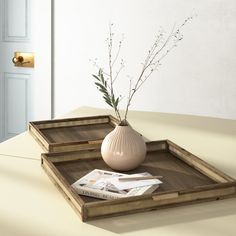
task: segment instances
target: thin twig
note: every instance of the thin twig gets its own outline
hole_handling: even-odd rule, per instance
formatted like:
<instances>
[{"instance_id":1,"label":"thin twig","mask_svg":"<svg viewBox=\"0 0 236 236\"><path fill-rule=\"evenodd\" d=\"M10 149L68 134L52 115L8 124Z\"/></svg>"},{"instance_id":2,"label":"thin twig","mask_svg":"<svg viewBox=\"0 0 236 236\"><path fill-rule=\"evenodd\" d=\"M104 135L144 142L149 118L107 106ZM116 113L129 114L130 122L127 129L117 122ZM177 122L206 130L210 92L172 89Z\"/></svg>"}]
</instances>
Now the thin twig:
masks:
<instances>
[{"instance_id":1,"label":"thin twig","mask_svg":"<svg viewBox=\"0 0 236 236\"><path fill-rule=\"evenodd\" d=\"M124 36L122 34L122 39L120 40L117 52L115 57L112 63L112 67L113 67L117 60L119 56L122 44L123 40L124 40Z\"/></svg>"},{"instance_id":2,"label":"thin twig","mask_svg":"<svg viewBox=\"0 0 236 236\"><path fill-rule=\"evenodd\" d=\"M110 24L109 27L109 39L108 44L109 56L109 66L110 88L110 95L112 104L115 111L116 115L121 122L121 118L119 110L117 106L114 101L116 99L114 99L115 97L113 87L114 80L113 82L112 65L112 51L113 41L112 24Z\"/></svg>"},{"instance_id":3,"label":"thin twig","mask_svg":"<svg viewBox=\"0 0 236 236\"><path fill-rule=\"evenodd\" d=\"M124 67L123 61L122 61L119 69L116 73L116 74L113 80L113 84L114 84L116 80L118 77L118 76Z\"/></svg>"},{"instance_id":4,"label":"thin twig","mask_svg":"<svg viewBox=\"0 0 236 236\"><path fill-rule=\"evenodd\" d=\"M178 37L180 33L180 29L190 20L194 17L188 17L180 26L180 27L175 30L175 25L173 26L171 31L169 35L165 41L160 48L156 51L155 51L158 47L157 41L155 41L155 42L149 51L144 63L140 74L133 89L129 90L132 91L128 98L128 101L126 107L124 119L127 120L127 117L130 105L131 105L131 101L136 92L137 92L144 83L157 68L160 64L160 62L166 55L170 53L176 45L178 41L182 40L182 34L181 37ZM156 62L154 61L159 54L166 48L170 41L173 37L175 38L174 45L167 49L165 53ZM149 74L145 76L144 80L143 77L149 68L151 68Z\"/></svg>"},{"instance_id":5,"label":"thin twig","mask_svg":"<svg viewBox=\"0 0 236 236\"><path fill-rule=\"evenodd\" d=\"M151 75L161 64L160 62L176 47L178 42L182 40L183 36L180 31L189 21L193 19L193 16L186 18L184 22L176 29L175 24L172 28L171 31L166 38L163 30L158 33L154 42L149 50L145 59L140 73L132 89L132 79L129 80L129 93L124 116L124 120L122 121L120 113L118 106L123 97L120 96L116 98L114 92L114 84L118 77L124 66L123 60L122 59L118 69L114 76L113 72L113 68L118 60L120 54L123 38L119 42L118 48L115 55L114 59L112 58L113 48L113 39L112 24L109 25L109 36L107 40L108 44L108 59L109 71L107 74L104 70L100 68L98 77L94 75L93 76L99 81L95 83L97 85L99 90L103 93L103 97L108 105L114 108L117 117L122 124L127 124L127 118L130 105L132 100L134 96L141 87L147 80ZM93 65L97 66L96 60ZM103 74L108 78L104 78Z\"/></svg>"}]
</instances>

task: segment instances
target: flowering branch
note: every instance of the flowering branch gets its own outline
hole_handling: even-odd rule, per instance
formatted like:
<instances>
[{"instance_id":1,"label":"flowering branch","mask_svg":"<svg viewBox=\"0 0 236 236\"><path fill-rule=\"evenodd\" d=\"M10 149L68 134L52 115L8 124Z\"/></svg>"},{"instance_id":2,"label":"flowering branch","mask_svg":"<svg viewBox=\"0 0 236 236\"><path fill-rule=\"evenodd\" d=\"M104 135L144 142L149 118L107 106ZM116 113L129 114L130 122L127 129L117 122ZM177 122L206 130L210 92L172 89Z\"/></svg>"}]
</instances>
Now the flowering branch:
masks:
<instances>
[{"instance_id":1,"label":"flowering branch","mask_svg":"<svg viewBox=\"0 0 236 236\"><path fill-rule=\"evenodd\" d=\"M127 119L129 108L131 104L132 99L135 94L140 88L143 84L157 68L161 65L160 63L177 45L177 43L183 39L183 35L180 34L180 29L189 21L194 17L188 17L181 25L179 28L175 29L175 25L172 29L171 32L163 44L162 42L164 35L162 32L159 33L154 43L149 51L144 63L140 74L135 84L134 88L130 88L130 90L127 104L124 117L125 122ZM167 50L158 58L159 54L165 49ZM171 41L172 38L173 40L173 45L168 46ZM165 48L168 47L167 49Z\"/></svg>"},{"instance_id":2,"label":"flowering branch","mask_svg":"<svg viewBox=\"0 0 236 236\"><path fill-rule=\"evenodd\" d=\"M121 99L120 98L121 96L116 97L114 93L114 83L118 77L121 71L124 67L124 62L125 61L121 60L119 68L113 76L113 69L119 57L122 45L123 39L119 41L118 49L115 55L114 59L112 58L113 48L113 39L114 33L112 32L112 28L113 24L110 24L109 29L109 38L107 39L108 45L108 62L109 72L107 73L103 71L100 66L98 75L93 75L97 81L95 83L99 91L103 93L103 97L106 103L110 106L114 108L117 117L123 125L127 125L127 120L129 108L132 100L134 96L144 83L151 75L155 71L156 71L161 64L162 60L174 49L183 38L183 36L181 33L181 29L193 18L192 16L185 19L185 20L177 29L175 24L170 32L166 38L164 31L162 30L159 31L153 44L148 52L143 64L142 65L142 69L133 87L132 86L132 81L130 78L129 85L129 91L127 103L123 120L122 121L118 105Z\"/></svg>"},{"instance_id":3,"label":"flowering branch","mask_svg":"<svg viewBox=\"0 0 236 236\"><path fill-rule=\"evenodd\" d=\"M95 84L100 92L103 93L103 98L108 105L112 107L115 111L116 115L120 122L122 121L120 113L118 106L120 101L120 96L116 97L114 93L114 84L119 74L124 67L124 63L122 59L120 65L120 67L113 79L113 67L117 60L119 56L122 42L122 40L120 41L118 50L114 59L113 61L112 59L113 43L113 39L114 33L112 32L112 28L113 24L109 24L109 38L107 39L108 45L108 59L109 71L110 72L106 73L100 68L99 69L98 75L93 75L93 77L97 80Z\"/></svg>"}]
</instances>

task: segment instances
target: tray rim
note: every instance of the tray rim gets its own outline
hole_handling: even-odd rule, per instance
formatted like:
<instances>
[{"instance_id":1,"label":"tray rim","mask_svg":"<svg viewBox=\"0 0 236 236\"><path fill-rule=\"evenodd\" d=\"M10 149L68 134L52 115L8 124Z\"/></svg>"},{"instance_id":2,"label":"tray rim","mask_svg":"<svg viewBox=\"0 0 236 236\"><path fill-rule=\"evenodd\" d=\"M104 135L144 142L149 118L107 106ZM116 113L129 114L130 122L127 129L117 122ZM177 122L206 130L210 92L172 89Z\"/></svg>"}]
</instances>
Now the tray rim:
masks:
<instances>
[{"instance_id":1,"label":"tray rim","mask_svg":"<svg viewBox=\"0 0 236 236\"><path fill-rule=\"evenodd\" d=\"M68 121L86 120L89 119L96 119L109 118L119 121L115 117L109 114L105 115L101 115L87 116L68 118L51 119L46 120L32 121L28 123L32 124L36 124L34 125L41 124L54 123L58 123Z\"/></svg>"},{"instance_id":2,"label":"tray rim","mask_svg":"<svg viewBox=\"0 0 236 236\"><path fill-rule=\"evenodd\" d=\"M120 199L99 201L95 202L84 202L58 170L53 163L58 162L53 157L60 155L77 152L84 153L88 152L90 153L94 152L94 156L98 151L98 149L83 150L77 151L58 153L43 153L41 156L41 164L43 168L56 185L79 215L83 222L85 221L93 219L106 217L114 214L112 213L108 214L110 206L122 206L125 204L134 204L141 201L146 203L150 207L133 210L130 212L117 212L113 215L120 215L149 210L149 209L156 209L170 207L177 204L178 205L215 200L236 196L236 180L189 152L169 140L161 140L155 141L147 142L148 152L152 152L152 145L158 144L165 148L166 145L174 146L179 151L183 152L184 154L193 156L196 161L200 161L207 168L213 169L215 174L221 176L217 180L211 177L216 183L195 188L192 188L161 192L153 193L140 196L137 196ZM96 214L96 211L101 210L107 212L103 215ZM76 202L72 202L73 198L77 199ZM178 199L184 199L178 203ZM74 206L79 203L79 207ZM206 198L202 195L207 194ZM202 172L204 175L209 176ZM92 157L88 157L90 160ZM54 159L54 162L50 160ZM151 206L153 202L154 206ZM179 158L177 155L176 158ZM186 162L180 158L183 161Z\"/></svg>"},{"instance_id":3,"label":"tray rim","mask_svg":"<svg viewBox=\"0 0 236 236\"><path fill-rule=\"evenodd\" d=\"M97 124L109 123L115 127L119 122L118 119L111 115L98 115L94 116L86 116L82 117L66 118L50 120L34 121L29 122L28 129L29 132L44 150L48 152L61 152L63 148L63 147L68 149L66 151L80 150L80 146L84 149L88 149L90 145L95 145L93 146L98 147L99 144L101 144L102 140L100 139L87 140L66 142L65 143L57 142L50 142L50 140L41 131L42 129L59 128L74 127L79 125L63 125L58 127L54 127L40 128L38 126L46 124L50 124L53 125L57 123L66 123L79 121L94 120L107 119L107 121L101 122ZM81 126L90 125L92 124L80 124L80 127ZM94 125L97 123L93 123ZM70 149L71 146L71 150Z\"/></svg>"}]
</instances>

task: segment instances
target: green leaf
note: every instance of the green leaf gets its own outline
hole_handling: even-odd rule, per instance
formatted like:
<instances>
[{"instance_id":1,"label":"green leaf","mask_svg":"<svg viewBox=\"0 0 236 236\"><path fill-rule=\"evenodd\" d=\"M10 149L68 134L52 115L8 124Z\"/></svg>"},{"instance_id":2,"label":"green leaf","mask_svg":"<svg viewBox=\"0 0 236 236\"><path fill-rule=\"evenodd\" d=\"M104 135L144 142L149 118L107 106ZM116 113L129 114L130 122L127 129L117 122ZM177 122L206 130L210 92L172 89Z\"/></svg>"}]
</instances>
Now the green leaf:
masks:
<instances>
[{"instance_id":1,"label":"green leaf","mask_svg":"<svg viewBox=\"0 0 236 236\"><path fill-rule=\"evenodd\" d=\"M98 74L99 78L100 77L102 73L102 69L100 67Z\"/></svg>"},{"instance_id":2,"label":"green leaf","mask_svg":"<svg viewBox=\"0 0 236 236\"><path fill-rule=\"evenodd\" d=\"M112 104L109 99L108 99L104 97L103 97L106 102L110 105L112 106Z\"/></svg>"},{"instance_id":3,"label":"green leaf","mask_svg":"<svg viewBox=\"0 0 236 236\"><path fill-rule=\"evenodd\" d=\"M104 79L103 73L101 73L100 77L103 84L104 84L105 80Z\"/></svg>"},{"instance_id":4,"label":"green leaf","mask_svg":"<svg viewBox=\"0 0 236 236\"><path fill-rule=\"evenodd\" d=\"M100 83L96 82L95 81L95 85L100 86Z\"/></svg>"},{"instance_id":5,"label":"green leaf","mask_svg":"<svg viewBox=\"0 0 236 236\"><path fill-rule=\"evenodd\" d=\"M106 90L104 94L105 94L109 97L108 91Z\"/></svg>"},{"instance_id":6,"label":"green leaf","mask_svg":"<svg viewBox=\"0 0 236 236\"><path fill-rule=\"evenodd\" d=\"M110 100L103 96L103 97L105 101L109 106L113 107L112 102L111 104Z\"/></svg>"},{"instance_id":7,"label":"green leaf","mask_svg":"<svg viewBox=\"0 0 236 236\"><path fill-rule=\"evenodd\" d=\"M93 74L92 75L93 77L99 81L100 81L100 78L97 76Z\"/></svg>"},{"instance_id":8,"label":"green leaf","mask_svg":"<svg viewBox=\"0 0 236 236\"><path fill-rule=\"evenodd\" d=\"M97 82L95 82L95 86L96 85L101 89L105 90L106 92L106 88L101 84Z\"/></svg>"},{"instance_id":9,"label":"green leaf","mask_svg":"<svg viewBox=\"0 0 236 236\"><path fill-rule=\"evenodd\" d=\"M105 97L110 100L110 97L107 91L105 91L104 94Z\"/></svg>"},{"instance_id":10,"label":"green leaf","mask_svg":"<svg viewBox=\"0 0 236 236\"><path fill-rule=\"evenodd\" d=\"M113 104L115 104L115 98L113 93L111 99Z\"/></svg>"},{"instance_id":11,"label":"green leaf","mask_svg":"<svg viewBox=\"0 0 236 236\"><path fill-rule=\"evenodd\" d=\"M104 94L104 95L108 95L107 91L103 90L105 89L100 89L98 90Z\"/></svg>"},{"instance_id":12,"label":"green leaf","mask_svg":"<svg viewBox=\"0 0 236 236\"><path fill-rule=\"evenodd\" d=\"M119 103L119 97L118 97L115 102L115 107L117 107Z\"/></svg>"}]
</instances>

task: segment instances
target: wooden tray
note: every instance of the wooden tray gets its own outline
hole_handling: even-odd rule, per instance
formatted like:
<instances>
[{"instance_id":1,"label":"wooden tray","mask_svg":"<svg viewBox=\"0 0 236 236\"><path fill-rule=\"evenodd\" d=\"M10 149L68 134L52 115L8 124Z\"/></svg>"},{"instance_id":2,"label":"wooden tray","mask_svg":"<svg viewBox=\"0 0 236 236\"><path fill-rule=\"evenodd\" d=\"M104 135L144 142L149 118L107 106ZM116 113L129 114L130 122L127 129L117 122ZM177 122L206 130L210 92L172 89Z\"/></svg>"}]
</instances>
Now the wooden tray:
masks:
<instances>
[{"instance_id":1,"label":"wooden tray","mask_svg":"<svg viewBox=\"0 0 236 236\"><path fill-rule=\"evenodd\" d=\"M197 157L168 140L162 141L147 142L147 156L145 162L135 170L125 173L137 173L147 171L153 175L163 175L163 183L154 193L145 195L113 200L102 200L77 194L75 190L71 188L71 184L95 168L107 170L111 170L104 162L101 157L99 149L78 151L63 153L52 153L42 154L42 166L51 179L83 220L83 221L110 216L126 214L181 205L226 198L236 196L236 181L232 178L221 172Z\"/></svg>"},{"instance_id":2,"label":"wooden tray","mask_svg":"<svg viewBox=\"0 0 236 236\"><path fill-rule=\"evenodd\" d=\"M29 124L29 130L32 135L45 150L51 152L57 152L78 150L99 147L101 143L104 138L118 123L117 119L110 115L105 115L103 116L95 116L78 118L62 119L51 120L31 122Z\"/></svg>"}]
</instances>

